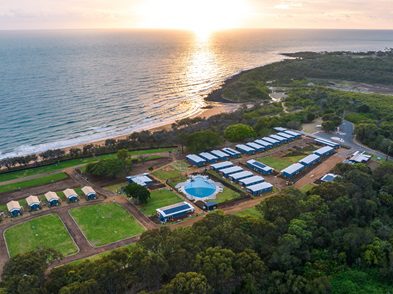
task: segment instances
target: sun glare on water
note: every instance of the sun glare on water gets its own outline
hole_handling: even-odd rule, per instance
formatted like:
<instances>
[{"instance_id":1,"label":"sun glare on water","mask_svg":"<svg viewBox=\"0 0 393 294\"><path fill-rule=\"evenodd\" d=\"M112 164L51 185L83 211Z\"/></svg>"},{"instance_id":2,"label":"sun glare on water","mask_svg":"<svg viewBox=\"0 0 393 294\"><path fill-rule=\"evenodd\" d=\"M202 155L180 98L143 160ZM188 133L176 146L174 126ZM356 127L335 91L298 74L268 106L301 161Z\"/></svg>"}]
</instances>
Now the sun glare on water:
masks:
<instances>
[{"instance_id":1,"label":"sun glare on water","mask_svg":"<svg viewBox=\"0 0 393 294\"><path fill-rule=\"evenodd\" d=\"M176 29L189 30L194 32L198 40L206 40L214 31L224 30L234 28L241 26L247 15L250 11L248 0L155 0L148 0L142 2L138 9L138 13L140 18L139 26L145 28Z\"/></svg>"}]
</instances>

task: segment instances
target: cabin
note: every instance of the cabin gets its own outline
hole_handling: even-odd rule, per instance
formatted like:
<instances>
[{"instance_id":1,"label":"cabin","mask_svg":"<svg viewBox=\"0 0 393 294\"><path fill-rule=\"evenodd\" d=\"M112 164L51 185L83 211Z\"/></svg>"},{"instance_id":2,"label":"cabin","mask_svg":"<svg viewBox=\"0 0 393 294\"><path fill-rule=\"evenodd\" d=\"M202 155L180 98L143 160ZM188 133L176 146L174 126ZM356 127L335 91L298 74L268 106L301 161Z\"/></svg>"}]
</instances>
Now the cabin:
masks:
<instances>
[{"instance_id":1,"label":"cabin","mask_svg":"<svg viewBox=\"0 0 393 294\"><path fill-rule=\"evenodd\" d=\"M263 152L265 149L265 147L256 143L257 142L248 142L250 143L246 143L246 145L254 149L258 152Z\"/></svg>"},{"instance_id":2,"label":"cabin","mask_svg":"<svg viewBox=\"0 0 393 294\"><path fill-rule=\"evenodd\" d=\"M273 144L263 140L258 139L253 142L257 143L259 145L264 146L265 149L269 149L273 147Z\"/></svg>"},{"instance_id":3,"label":"cabin","mask_svg":"<svg viewBox=\"0 0 393 294\"><path fill-rule=\"evenodd\" d=\"M325 174L321 179L321 182L333 182L338 176L338 175L331 173L327 173L329 174Z\"/></svg>"},{"instance_id":4,"label":"cabin","mask_svg":"<svg viewBox=\"0 0 393 294\"><path fill-rule=\"evenodd\" d=\"M76 190L71 189L67 189L63 191L64 194L68 201L72 203L75 202L77 202L79 200L78 195L75 191Z\"/></svg>"},{"instance_id":5,"label":"cabin","mask_svg":"<svg viewBox=\"0 0 393 294\"><path fill-rule=\"evenodd\" d=\"M315 154L311 154L307 156L300 160L299 159L299 163L300 163L305 166L311 166L315 164L321 160L320 156Z\"/></svg>"},{"instance_id":6,"label":"cabin","mask_svg":"<svg viewBox=\"0 0 393 294\"><path fill-rule=\"evenodd\" d=\"M274 127L273 129L278 132L283 132L287 131L287 129L282 127Z\"/></svg>"},{"instance_id":7,"label":"cabin","mask_svg":"<svg viewBox=\"0 0 393 294\"><path fill-rule=\"evenodd\" d=\"M223 176L227 177L232 174L235 173L239 172L244 171L244 169L238 166L233 166L228 168L222 169L219 171Z\"/></svg>"},{"instance_id":8,"label":"cabin","mask_svg":"<svg viewBox=\"0 0 393 294\"><path fill-rule=\"evenodd\" d=\"M305 167L303 164L299 163L294 163L281 171L281 175L286 178L292 178L297 175L303 171Z\"/></svg>"},{"instance_id":9,"label":"cabin","mask_svg":"<svg viewBox=\"0 0 393 294\"><path fill-rule=\"evenodd\" d=\"M253 159L252 160L248 160L246 163L249 168L257 172L265 175L272 174L274 170L270 167L260 162Z\"/></svg>"},{"instance_id":10,"label":"cabin","mask_svg":"<svg viewBox=\"0 0 393 294\"><path fill-rule=\"evenodd\" d=\"M186 160L192 165L197 167L201 167L205 165L208 162L205 159L197 155L193 154L190 154L186 156Z\"/></svg>"},{"instance_id":11,"label":"cabin","mask_svg":"<svg viewBox=\"0 0 393 294\"><path fill-rule=\"evenodd\" d=\"M188 216L193 214L195 210L193 206L187 202L182 202L157 209L156 210L157 216L160 222L162 223L166 223L170 221L173 221L184 218Z\"/></svg>"},{"instance_id":12,"label":"cabin","mask_svg":"<svg viewBox=\"0 0 393 294\"><path fill-rule=\"evenodd\" d=\"M280 142L280 144L287 143L289 140L288 139L275 134L273 134L269 136L271 138L276 140Z\"/></svg>"},{"instance_id":13,"label":"cabin","mask_svg":"<svg viewBox=\"0 0 393 294\"><path fill-rule=\"evenodd\" d=\"M26 198L26 202L30 210L31 211L35 211L40 209L41 207L39 198L36 196L30 195L30 196Z\"/></svg>"},{"instance_id":14,"label":"cabin","mask_svg":"<svg viewBox=\"0 0 393 294\"><path fill-rule=\"evenodd\" d=\"M257 184L261 183L265 181L263 177L259 176L253 176L239 180L239 183L243 186L247 187L248 186Z\"/></svg>"},{"instance_id":15,"label":"cabin","mask_svg":"<svg viewBox=\"0 0 393 294\"><path fill-rule=\"evenodd\" d=\"M262 194L272 192L273 190L273 185L267 182L262 182L264 183L261 183L253 185L247 187L247 191L253 195L254 196L258 196Z\"/></svg>"},{"instance_id":16,"label":"cabin","mask_svg":"<svg viewBox=\"0 0 393 294\"><path fill-rule=\"evenodd\" d=\"M326 146L322 147L314 151L313 153L321 157L326 157L332 155L334 152L335 154L335 149L333 147L329 146Z\"/></svg>"},{"instance_id":17,"label":"cabin","mask_svg":"<svg viewBox=\"0 0 393 294\"><path fill-rule=\"evenodd\" d=\"M151 186L154 182L148 175L148 173L144 173L142 174L131 176L126 177L127 180L130 184L133 183L137 184L143 187L147 187Z\"/></svg>"},{"instance_id":18,"label":"cabin","mask_svg":"<svg viewBox=\"0 0 393 294\"><path fill-rule=\"evenodd\" d=\"M349 161L353 163L366 163L370 160L372 156L370 155L368 155L363 152L356 151L350 158Z\"/></svg>"},{"instance_id":19,"label":"cabin","mask_svg":"<svg viewBox=\"0 0 393 294\"><path fill-rule=\"evenodd\" d=\"M229 175L229 178L233 181L238 181L245 178L250 177L254 175L252 172L248 171L243 171Z\"/></svg>"},{"instance_id":20,"label":"cabin","mask_svg":"<svg viewBox=\"0 0 393 294\"><path fill-rule=\"evenodd\" d=\"M279 136L285 138L289 141L293 141L295 138L294 136L284 132L280 132L276 134Z\"/></svg>"},{"instance_id":21,"label":"cabin","mask_svg":"<svg viewBox=\"0 0 393 294\"><path fill-rule=\"evenodd\" d=\"M217 209L218 208L218 204L217 203L212 201L207 201L199 200L195 202L195 205L202 209L202 210L207 211L212 211Z\"/></svg>"},{"instance_id":22,"label":"cabin","mask_svg":"<svg viewBox=\"0 0 393 294\"><path fill-rule=\"evenodd\" d=\"M228 154L230 154L228 155L232 158L237 158L241 157L241 153L238 151L234 149L230 148L223 148L222 151Z\"/></svg>"},{"instance_id":23,"label":"cabin","mask_svg":"<svg viewBox=\"0 0 393 294\"><path fill-rule=\"evenodd\" d=\"M95 191L92 187L88 186L86 186L81 189L85 196L87 200L93 200L97 198L97 195Z\"/></svg>"},{"instance_id":24,"label":"cabin","mask_svg":"<svg viewBox=\"0 0 393 294\"><path fill-rule=\"evenodd\" d=\"M228 160L230 158L229 154L226 153L220 150L214 150L210 151L210 153L217 157L218 158L220 159L218 160Z\"/></svg>"},{"instance_id":25,"label":"cabin","mask_svg":"<svg viewBox=\"0 0 393 294\"><path fill-rule=\"evenodd\" d=\"M7 204L7 208L11 216L12 217L16 217L22 215L22 208L19 203L18 201L9 201Z\"/></svg>"},{"instance_id":26,"label":"cabin","mask_svg":"<svg viewBox=\"0 0 393 294\"><path fill-rule=\"evenodd\" d=\"M204 159L208 162L210 163L214 163L218 161L219 159L219 158L208 152L203 152L199 154L199 158L200 157Z\"/></svg>"},{"instance_id":27,"label":"cabin","mask_svg":"<svg viewBox=\"0 0 393 294\"><path fill-rule=\"evenodd\" d=\"M291 135L296 139L301 137L301 134L298 133L290 130L286 130L282 132L289 134L290 135Z\"/></svg>"},{"instance_id":28,"label":"cabin","mask_svg":"<svg viewBox=\"0 0 393 294\"><path fill-rule=\"evenodd\" d=\"M210 165L210 168L214 170L218 171L222 169L228 168L234 166L232 162L228 161L223 161L225 162L222 162Z\"/></svg>"},{"instance_id":29,"label":"cabin","mask_svg":"<svg viewBox=\"0 0 393 294\"><path fill-rule=\"evenodd\" d=\"M54 206L58 206L60 203L60 199L56 192L48 191L50 192L45 193L45 195L44 195L50 207Z\"/></svg>"},{"instance_id":30,"label":"cabin","mask_svg":"<svg viewBox=\"0 0 393 294\"><path fill-rule=\"evenodd\" d=\"M332 141L321 138L317 138L313 140L317 143L317 144L329 146L335 148L333 149L338 149L340 146L340 144L333 142Z\"/></svg>"},{"instance_id":31,"label":"cabin","mask_svg":"<svg viewBox=\"0 0 393 294\"><path fill-rule=\"evenodd\" d=\"M240 151L242 153L247 155L251 155L256 153L256 150L255 149L244 144L238 144L237 146L236 144L236 149Z\"/></svg>"},{"instance_id":32,"label":"cabin","mask_svg":"<svg viewBox=\"0 0 393 294\"><path fill-rule=\"evenodd\" d=\"M280 145L280 141L274 139L269 137L263 137L262 140L267 142L273 145L273 146L277 146Z\"/></svg>"}]
</instances>

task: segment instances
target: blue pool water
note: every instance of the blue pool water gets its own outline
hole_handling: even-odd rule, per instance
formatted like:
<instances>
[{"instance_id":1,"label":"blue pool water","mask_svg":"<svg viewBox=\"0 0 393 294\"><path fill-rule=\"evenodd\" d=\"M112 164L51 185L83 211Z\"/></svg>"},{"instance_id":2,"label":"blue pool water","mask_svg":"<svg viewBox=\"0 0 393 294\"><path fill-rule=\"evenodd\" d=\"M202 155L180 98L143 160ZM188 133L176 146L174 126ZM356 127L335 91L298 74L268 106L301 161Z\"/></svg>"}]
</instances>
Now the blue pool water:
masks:
<instances>
[{"instance_id":1,"label":"blue pool water","mask_svg":"<svg viewBox=\"0 0 393 294\"><path fill-rule=\"evenodd\" d=\"M193 181L187 183L184 189L188 194L196 198L205 198L210 196L214 194L216 190L216 186L214 184L210 183L207 181L202 177L195 177Z\"/></svg>"}]
</instances>

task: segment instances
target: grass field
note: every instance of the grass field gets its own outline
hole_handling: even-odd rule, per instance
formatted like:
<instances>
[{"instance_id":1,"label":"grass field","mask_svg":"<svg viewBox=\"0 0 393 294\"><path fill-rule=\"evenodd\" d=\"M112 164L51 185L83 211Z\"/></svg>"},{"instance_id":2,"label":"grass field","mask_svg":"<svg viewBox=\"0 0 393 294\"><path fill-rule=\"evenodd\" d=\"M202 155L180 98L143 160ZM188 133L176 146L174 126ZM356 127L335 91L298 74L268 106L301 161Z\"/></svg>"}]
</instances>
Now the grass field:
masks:
<instances>
[{"instance_id":1,"label":"grass field","mask_svg":"<svg viewBox=\"0 0 393 294\"><path fill-rule=\"evenodd\" d=\"M258 158L257 160L269 166L278 171L280 171L285 168L292 164L297 162L301 159L308 155L304 155L290 156L279 157L273 156L269 156Z\"/></svg>"},{"instance_id":2,"label":"grass field","mask_svg":"<svg viewBox=\"0 0 393 294\"><path fill-rule=\"evenodd\" d=\"M186 178L183 174L187 172L188 167L187 162L179 160L181 161L176 161L164 167L153 172L153 175L158 178L164 181L169 180L175 183L175 184L186 180Z\"/></svg>"},{"instance_id":3,"label":"grass field","mask_svg":"<svg viewBox=\"0 0 393 294\"><path fill-rule=\"evenodd\" d=\"M18 254L27 252L42 247L46 247L56 249L65 256L70 255L77 252L77 248L59 217L52 214L40 217L39 217L27 222L20 224L14 226L5 231L5 237L10 255L14 256Z\"/></svg>"},{"instance_id":4,"label":"grass field","mask_svg":"<svg viewBox=\"0 0 393 294\"><path fill-rule=\"evenodd\" d=\"M303 192L304 193L308 192L309 191L318 185L311 183L310 183L308 184L307 184L300 188L299 190Z\"/></svg>"},{"instance_id":5,"label":"grass field","mask_svg":"<svg viewBox=\"0 0 393 294\"><path fill-rule=\"evenodd\" d=\"M123 208L119 205L114 203L107 203L105 204L100 204L76 208L70 210L70 213L84 233L87 239L95 246L100 246L118 241L130 237L137 235L143 232L144 228Z\"/></svg>"},{"instance_id":6,"label":"grass field","mask_svg":"<svg viewBox=\"0 0 393 294\"><path fill-rule=\"evenodd\" d=\"M121 189L127 185L127 183L125 182L121 182L123 183L119 183L117 184L111 185L104 187L106 190L122 195L121 190Z\"/></svg>"},{"instance_id":7,"label":"grass field","mask_svg":"<svg viewBox=\"0 0 393 294\"><path fill-rule=\"evenodd\" d=\"M0 193L3 193L15 191L21 189L29 188L33 187L40 186L56 182L67 179L68 177L65 173L61 172L61 173L54 174L46 176L41 177L36 179L14 183L0 186Z\"/></svg>"},{"instance_id":8,"label":"grass field","mask_svg":"<svg viewBox=\"0 0 393 294\"><path fill-rule=\"evenodd\" d=\"M160 190L155 190L151 192L151 197L147 203L142 206L140 206L140 210L147 216L150 216L155 214L156 213L156 209L162 207L180 202L183 200L175 193L167 189L158 189Z\"/></svg>"},{"instance_id":9,"label":"grass field","mask_svg":"<svg viewBox=\"0 0 393 294\"><path fill-rule=\"evenodd\" d=\"M221 203L235 199L240 197L240 193L237 192L227 187L224 187L222 193L217 194L217 198L214 200L212 201L219 203Z\"/></svg>"},{"instance_id":10,"label":"grass field","mask_svg":"<svg viewBox=\"0 0 393 294\"><path fill-rule=\"evenodd\" d=\"M255 208L257 207L251 207L253 208L249 208L236 213L237 216L244 217L259 218L261 217L261 213Z\"/></svg>"},{"instance_id":11,"label":"grass field","mask_svg":"<svg viewBox=\"0 0 393 294\"><path fill-rule=\"evenodd\" d=\"M112 153L114 154L109 154L101 155L94 157L90 157L82 159L74 159L61 162L57 164L54 164L41 167L27 169L13 172L0 174L0 182L21 178L33 175L47 173L56 171L61 170L65 168L73 167L81 165L85 165L89 163L104 159L108 159L116 157L116 153ZM155 153L166 152L173 150L173 148L161 148L157 149L142 150L132 151L128 152L131 156L135 156Z\"/></svg>"}]
</instances>

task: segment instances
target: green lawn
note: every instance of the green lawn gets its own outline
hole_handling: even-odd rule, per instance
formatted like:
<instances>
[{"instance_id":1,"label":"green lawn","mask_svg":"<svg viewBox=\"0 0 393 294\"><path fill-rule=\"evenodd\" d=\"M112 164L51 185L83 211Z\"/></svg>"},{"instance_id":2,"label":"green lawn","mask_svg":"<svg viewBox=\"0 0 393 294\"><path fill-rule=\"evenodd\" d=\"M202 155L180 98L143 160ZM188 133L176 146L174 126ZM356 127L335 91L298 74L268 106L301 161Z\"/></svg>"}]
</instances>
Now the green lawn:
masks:
<instances>
[{"instance_id":1,"label":"green lawn","mask_svg":"<svg viewBox=\"0 0 393 294\"><path fill-rule=\"evenodd\" d=\"M27 222L13 226L5 231L5 237L10 255L12 256L34 250L38 248L45 247L56 249L65 256L70 255L77 252L77 248L59 217L52 214L40 217L39 217Z\"/></svg>"},{"instance_id":2,"label":"green lawn","mask_svg":"<svg viewBox=\"0 0 393 294\"><path fill-rule=\"evenodd\" d=\"M100 246L111 243L140 234L145 230L127 210L115 203L106 203L104 204L100 204L76 208L70 210L70 213L84 233L87 239L95 246Z\"/></svg>"},{"instance_id":3,"label":"green lawn","mask_svg":"<svg viewBox=\"0 0 393 294\"><path fill-rule=\"evenodd\" d=\"M309 184L307 184L300 188L299 190L303 192L304 193L308 192L309 191L318 185L311 183Z\"/></svg>"},{"instance_id":4,"label":"green lawn","mask_svg":"<svg viewBox=\"0 0 393 294\"><path fill-rule=\"evenodd\" d=\"M185 161L176 161L168 165L153 172L152 174L156 177L164 181L169 180L175 183L178 183L186 180L186 178L183 174L187 172L188 166Z\"/></svg>"},{"instance_id":5,"label":"green lawn","mask_svg":"<svg viewBox=\"0 0 393 294\"><path fill-rule=\"evenodd\" d=\"M56 182L67 179L69 177L64 173L56 173L58 174L54 174L46 176L41 177L36 179L9 184L1 186L0 187L0 193L4 193L32 187L40 186Z\"/></svg>"},{"instance_id":6,"label":"green lawn","mask_svg":"<svg viewBox=\"0 0 393 294\"><path fill-rule=\"evenodd\" d=\"M95 162L102 159L107 159L116 157L116 153L112 153L114 154L109 154L101 155L94 157L90 157L82 159L74 159L65 161L55 164L34 168L27 169L13 172L0 174L0 182L2 182L15 179L29 176L33 175L57 171L62 169L76 166L81 165L85 165L92 162ZM147 154L167 152L175 149L172 148L157 148L159 149L140 150L134 151L130 151L129 154L133 156L143 155Z\"/></svg>"},{"instance_id":7,"label":"green lawn","mask_svg":"<svg viewBox=\"0 0 393 294\"><path fill-rule=\"evenodd\" d=\"M236 213L237 216L244 217L259 218L261 217L261 213L255 208L257 207L251 207L253 208L249 208Z\"/></svg>"},{"instance_id":8,"label":"green lawn","mask_svg":"<svg viewBox=\"0 0 393 294\"><path fill-rule=\"evenodd\" d=\"M121 189L127 185L127 183L125 182L121 182L123 183L119 183L117 184L111 185L104 187L105 189L114 193L116 193L122 195L121 190Z\"/></svg>"},{"instance_id":9,"label":"green lawn","mask_svg":"<svg viewBox=\"0 0 393 294\"><path fill-rule=\"evenodd\" d=\"M269 166L278 171L280 171L285 168L292 164L297 162L301 159L307 156L308 155L298 155L296 156L287 156L283 157L269 156L258 158L257 160Z\"/></svg>"},{"instance_id":10,"label":"green lawn","mask_svg":"<svg viewBox=\"0 0 393 294\"><path fill-rule=\"evenodd\" d=\"M214 200L212 201L219 203L221 203L235 199L240 197L240 193L237 192L227 187L224 187L222 192L218 194L217 193L217 198Z\"/></svg>"},{"instance_id":11,"label":"green lawn","mask_svg":"<svg viewBox=\"0 0 393 294\"><path fill-rule=\"evenodd\" d=\"M155 190L151 192L151 197L146 204L140 206L140 209L145 215L150 216L155 214L156 213L156 209L159 208L180 202L183 200L175 193L167 189L158 189L160 190Z\"/></svg>"}]
</instances>

